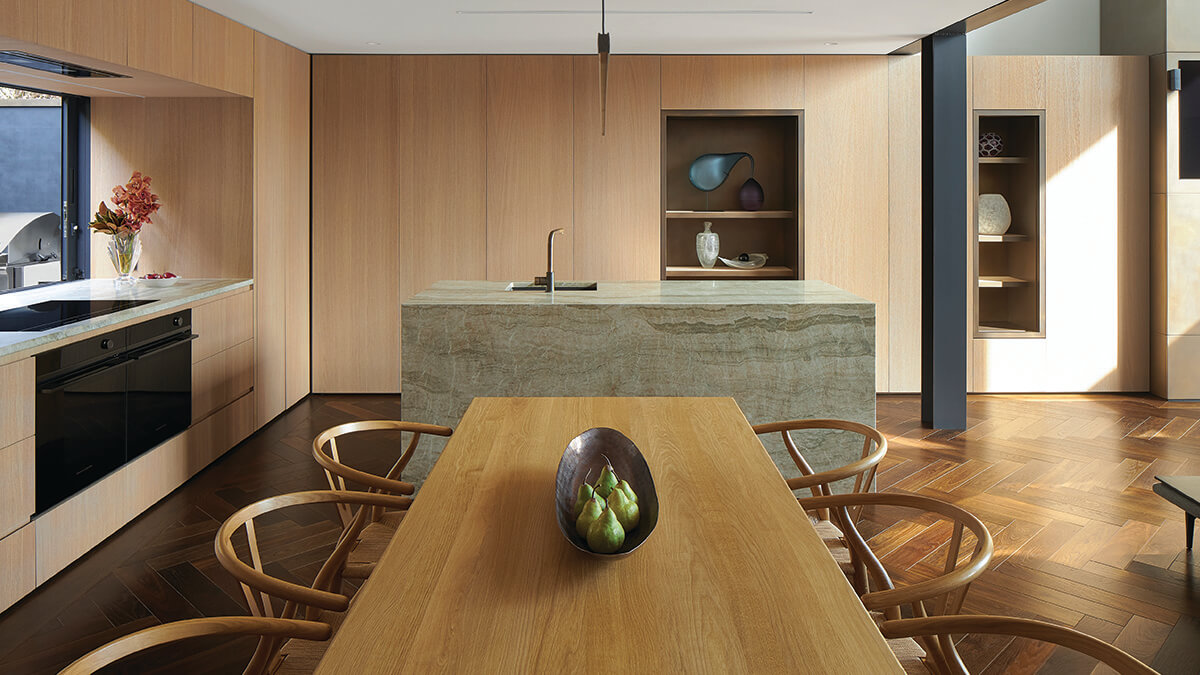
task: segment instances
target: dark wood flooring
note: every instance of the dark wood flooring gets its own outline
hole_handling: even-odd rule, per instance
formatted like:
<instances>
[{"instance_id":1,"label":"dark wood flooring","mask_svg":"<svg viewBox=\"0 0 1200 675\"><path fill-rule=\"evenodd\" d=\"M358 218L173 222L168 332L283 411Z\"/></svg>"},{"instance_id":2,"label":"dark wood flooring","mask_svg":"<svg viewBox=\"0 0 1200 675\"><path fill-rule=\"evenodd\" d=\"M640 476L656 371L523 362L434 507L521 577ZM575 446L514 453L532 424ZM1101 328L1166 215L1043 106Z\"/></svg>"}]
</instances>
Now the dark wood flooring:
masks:
<instances>
[{"instance_id":1,"label":"dark wood flooring","mask_svg":"<svg viewBox=\"0 0 1200 675\"><path fill-rule=\"evenodd\" d=\"M892 445L879 476L880 490L910 490L956 502L984 519L996 542L996 555L991 569L971 588L965 610L1041 618L1075 627L1115 643L1168 674L1200 674L1200 562L1184 551L1183 514L1150 492L1154 474L1200 474L1200 404L1171 405L1149 396L973 396L969 402L970 428L959 433L922 428L915 396L880 396L877 423ZM0 617L0 673L52 673L84 653L116 637L158 623L192 617L246 613L240 591L213 558L213 537L219 524L240 506L277 493L326 487L324 477L308 455L312 436L328 426L358 418L399 418L399 397L313 396L297 405ZM274 519L260 532L268 573L307 582L332 546L337 517L316 507ZM920 517L882 509L868 514L864 530L898 581L921 579L932 574L945 532ZM960 647L975 673L1090 673L1093 665L1069 653L1023 640L968 635ZM163 663L162 672L239 672L254 645L251 639L232 644L196 643L181 663L179 649L140 662L135 672L150 672L147 661ZM351 447L342 449L367 470L386 470L391 453Z\"/></svg>"}]
</instances>

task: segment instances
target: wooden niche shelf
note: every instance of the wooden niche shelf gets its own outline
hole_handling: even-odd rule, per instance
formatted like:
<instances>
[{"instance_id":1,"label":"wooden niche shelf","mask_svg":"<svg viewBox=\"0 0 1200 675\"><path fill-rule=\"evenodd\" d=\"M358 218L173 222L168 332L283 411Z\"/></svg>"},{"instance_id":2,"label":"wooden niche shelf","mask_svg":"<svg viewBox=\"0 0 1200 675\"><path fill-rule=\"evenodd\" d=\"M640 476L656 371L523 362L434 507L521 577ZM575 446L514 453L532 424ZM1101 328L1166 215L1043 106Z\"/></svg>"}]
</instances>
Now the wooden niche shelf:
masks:
<instances>
[{"instance_id":1,"label":"wooden niche shelf","mask_svg":"<svg viewBox=\"0 0 1200 675\"><path fill-rule=\"evenodd\" d=\"M973 217L975 338L1045 337L1044 249L1045 113L1039 110L1021 110L986 111L976 110L975 115L976 138L989 132L999 134L1004 146L998 157L975 157L974 168L975 201ZM1002 234L982 234L979 229L980 195L999 193L1007 203L1012 215L1012 225Z\"/></svg>"},{"instance_id":2,"label":"wooden niche shelf","mask_svg":"<svg viewBox=\"0 0 1200 675\"><path fill-rule=\"evenodd\" d=\"M661 279L803 279L801 247L802 207L800 200L802 175L802 111L668 111L662 113L662 234ZM725 154L744 151L754 157L754 177L762 186L764 193L763 209L752 211L743 210L737 197L742 185L751 175L751 160L742 158L722 185L708 194L690 185L689 168L698 156L709 153ZM718 260L712 269L700 267L694 242L705 221L712 221L712 230L720 236L720 256L732 259L742 253L762 253L768 256L767 266L752 271L728 267Z\"/></svg>"}]
</instances>

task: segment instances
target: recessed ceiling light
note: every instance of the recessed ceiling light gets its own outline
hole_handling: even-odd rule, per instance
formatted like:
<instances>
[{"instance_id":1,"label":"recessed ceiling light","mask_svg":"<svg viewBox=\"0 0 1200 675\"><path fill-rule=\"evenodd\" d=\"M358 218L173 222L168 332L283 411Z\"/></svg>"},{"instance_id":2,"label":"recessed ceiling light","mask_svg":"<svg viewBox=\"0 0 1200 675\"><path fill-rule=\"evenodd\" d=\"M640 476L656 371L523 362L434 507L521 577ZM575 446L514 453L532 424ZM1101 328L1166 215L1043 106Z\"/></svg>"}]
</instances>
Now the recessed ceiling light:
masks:
<instances>
[{"instance_id":1,"label":"recessed ceiling light","mask_svg":"<svg viewBox=\"0 0 1200 675\"><path fill-rule=\"evenodd\" d=\"M366 46L373 47L377 47L381 45L381 43L373 41L365 42Z\"/></svg>"},{"instance_id":2,"label":"recessed ceiling light","mask_svg":"<svg viewBox=\"0 0 1200 675\"><path fill-rule=\"evenodd\" d=\"M838 46L839 44L840 43L833 41L829 41L831 42L824 42L825 46Z\"/></svg>"}]
</instances>

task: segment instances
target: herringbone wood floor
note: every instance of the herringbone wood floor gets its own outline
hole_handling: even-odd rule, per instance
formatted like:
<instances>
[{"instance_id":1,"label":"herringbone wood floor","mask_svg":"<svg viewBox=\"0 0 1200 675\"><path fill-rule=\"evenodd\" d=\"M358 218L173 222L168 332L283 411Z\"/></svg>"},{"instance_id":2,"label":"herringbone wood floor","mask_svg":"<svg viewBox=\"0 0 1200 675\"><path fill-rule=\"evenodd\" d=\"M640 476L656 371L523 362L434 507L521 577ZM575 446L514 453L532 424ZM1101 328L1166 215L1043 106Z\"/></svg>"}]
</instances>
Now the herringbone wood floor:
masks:
<instances>
[{"instance_id":1,"label":"herringbone wood floor","mask_svg":"<svg viewBox=\"0 0 1200 675\"><path fill-rule=\"evenodd\" d=\"M970 427L962 432L933 431L920 426L918 398L911 396L880 396L877 424L890 439L891 449L879 477L880 490L909 490L959 503L986 522L996 541L996 561L968 595L966 610L1040 618L1073 626L1118 644L1166 673L1200 673L1200 564L1184 552L1182 514L1150 491L1154 474L1200 473L1200 405L1170 405L1152 397L1124 396L970 397ZM197 616L246 613L242 594L213 558L213 536L219 523L240 506L276 493L324 487L324 478L308 456L310 439L323 428L355 418L399 417L399 398L335 396L305 400L12 609L0 615L0 672L51 673L80 655L120 635L162 622ZM863 530L899 582L935 574L946 530L912 514L881 509L867 514ZM260 530L268 573L308 581L332 546L336 523L333 513L313 510L285 514ZM1088 673L1093 665L1068 653L1025 641L970 635L961 642L964 657L975 673ZM178 650L161 656L162 672L239 672L254 643L245 639L232 645L198 644L180 664ZM389 453L350 448L357 464L378 471L390 464ZM150 672L143 660L135 672Z\"/></svg>"}]
</instances>

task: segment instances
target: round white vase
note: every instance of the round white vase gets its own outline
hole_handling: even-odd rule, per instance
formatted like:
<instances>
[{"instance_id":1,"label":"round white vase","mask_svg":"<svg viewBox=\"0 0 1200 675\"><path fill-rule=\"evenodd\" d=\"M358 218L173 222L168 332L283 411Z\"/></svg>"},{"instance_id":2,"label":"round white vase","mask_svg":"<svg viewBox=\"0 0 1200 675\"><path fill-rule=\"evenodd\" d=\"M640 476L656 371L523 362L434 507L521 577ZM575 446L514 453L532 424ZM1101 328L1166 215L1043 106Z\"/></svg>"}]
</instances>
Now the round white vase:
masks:
<instances>
[{"instance_id":1,"label":"round white vase","mask_svg":"<svg viewBox=\"0 0 1200 675\"><path fill-rule=\"evenodd\" d=\"M1002 235L1010 228L1012 221L1011 211L1009 205L1003 196L999 194L988 193L979 195L978 204L978 234Z\"/></svg>"}]
</instances>

